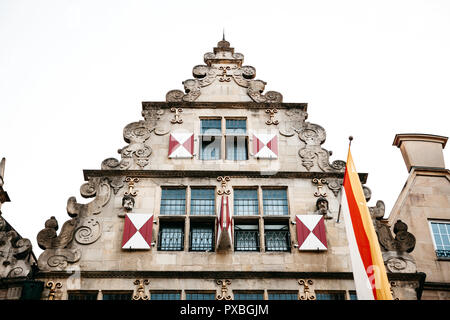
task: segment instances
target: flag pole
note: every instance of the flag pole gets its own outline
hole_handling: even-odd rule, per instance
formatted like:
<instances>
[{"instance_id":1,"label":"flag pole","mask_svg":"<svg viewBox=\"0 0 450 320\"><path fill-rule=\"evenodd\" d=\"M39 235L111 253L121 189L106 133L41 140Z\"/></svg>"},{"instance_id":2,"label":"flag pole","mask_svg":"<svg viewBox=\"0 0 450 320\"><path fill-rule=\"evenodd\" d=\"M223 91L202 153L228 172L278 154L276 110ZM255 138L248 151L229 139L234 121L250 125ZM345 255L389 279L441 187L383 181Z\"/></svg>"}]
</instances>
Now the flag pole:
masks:
<instances>
[{"instance_id":1,"label":"flag pole","mask_svg":"<svg viewBox=\"0 0 450 320\"><path fill-rule=\"evenodd\" d=\"M339 205L337 221L335 222L339 223L340 221L340 216L342 204L342 200L343 184L340 189L340 196ZM350 150L351 143L353 139L353 136L349 136L349 148Z\"/></svg>"}]
</instances>

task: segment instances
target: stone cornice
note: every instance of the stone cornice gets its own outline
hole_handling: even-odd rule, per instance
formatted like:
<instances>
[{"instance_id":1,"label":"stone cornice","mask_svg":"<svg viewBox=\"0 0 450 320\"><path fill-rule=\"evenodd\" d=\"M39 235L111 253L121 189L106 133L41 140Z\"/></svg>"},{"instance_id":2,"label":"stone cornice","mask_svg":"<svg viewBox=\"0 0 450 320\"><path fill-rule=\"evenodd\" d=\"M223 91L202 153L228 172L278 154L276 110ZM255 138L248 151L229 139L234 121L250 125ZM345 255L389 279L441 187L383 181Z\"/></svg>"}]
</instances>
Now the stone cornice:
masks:
<instances>
[{"instance_id":1,"label":"stone cornice","mask_svg":"<svg viewBox=\"0 0 450 320\"><path fill-rule=\"evenodd\" d=\"M248 102L162 102L142 101L142 109L145 110L153 108L169 109L173 107L184 108L194 108L198 109L200 108L215 109L219 108L234 109L271 109L275 108L280 109L299 109L306 112L307 110L307 103L280 103Z\"/></svg>"},{"instance_id":2,"label":"stone cornice","mask_svg":"<svg viewBox=\"0 0 450 320\"><path fill-rule=\"evenodd\" d=\"M196 279L216 279L220 278L237 279L266 279L271 278L284 279L301 278L324 279L332 279L353 280L353 272L305 272L261 271L146 271L124 270L122 271L80 271L79 276L85 278L173 278ZM423 283L425 277L425 273L388 273L388 279L392 281L419 281ZM76 273L75 272L65 271L55 272L40 272L36 275L36 279L57 278L68 278Z\"/></svg>"},{"instance_id":3,"label":"stone cornice","mask_svg":"<svg viewBox=\"0 0 450 320\"><path fill-rule=\"evenodd\" d=\"M429 142L438 143L442 144L442 148L445 148L448 138L443 136L427 134L413 133L406 133L404 134L396 134L396 135L393 142L393 146L395 146L400 147L402 142L405 141L416 141Z\"/></svg>"},{"instance_id":4,"label":"stone cornice","mask_svg":"<svg viewBox=\"0 0 450 320\"><path fill-rule=\"evenodd\" d=\"M221 171L199 170L97 170L85 169L83 171L86 182L91 177L102 177L125 176L141 178L213 178L220 176L255 178L261 178L265 179L270 178L304 179L323 178L338 178L342 179L344 176L344 172L309 172L287 171L279 171L272 174L259 171ZM358 173L362 184L366 183L368 173Z\"/></svg>"}]
</instances>

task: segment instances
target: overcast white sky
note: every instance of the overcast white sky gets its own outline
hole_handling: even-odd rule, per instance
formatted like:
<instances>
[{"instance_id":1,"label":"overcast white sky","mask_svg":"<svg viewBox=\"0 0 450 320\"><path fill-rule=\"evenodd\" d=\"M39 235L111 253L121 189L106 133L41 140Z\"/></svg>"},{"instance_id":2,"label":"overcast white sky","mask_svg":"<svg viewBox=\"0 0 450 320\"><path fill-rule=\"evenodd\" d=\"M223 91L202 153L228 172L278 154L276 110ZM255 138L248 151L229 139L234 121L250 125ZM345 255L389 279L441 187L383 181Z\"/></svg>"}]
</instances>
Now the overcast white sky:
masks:
<instances>
[{"instance_id":1,"label":"overcast white sky","mask_svg":"<svg viewBox=\"0 0 450 320\"><path fill-rule=\"evenodd\" d=\"M183 89L181 82L192 77L192 67L203 62L203 54L210 51L220 39L225 27L226 38L237 51L244 54L244 63L256 67L257 78L267 82L266 90L281 91L285 102L308 102L309 122L320 124L327 130L327 139L323 147L334 152L331 160L346 160L348 136L353 134L352 152L357 170L369 173L367 185L372 191L371 206L379 199L384 200L389 213L407 178L407 171L399 150L391 144L396 133L426 133L449 136L450 78L450 0L306 1L136 1L0 0L0 157L6 157L5 188L13 202L2 205L3 216L24 236L32 240L35 254L42 252L36 244L36 236L50 216L55 216L61 225L67 220L66 203L69 196L76 196L79 202L89 202L80 196L79 188L84 183L82 169L100 169L101 161L109 157L120 158L116 150L124 146L122 131L127 124L141 119L141 101L164 101L166 92L172 89ZM448 147L444 152L448 167L450 152Z\"/></svg>"}]
</instances>

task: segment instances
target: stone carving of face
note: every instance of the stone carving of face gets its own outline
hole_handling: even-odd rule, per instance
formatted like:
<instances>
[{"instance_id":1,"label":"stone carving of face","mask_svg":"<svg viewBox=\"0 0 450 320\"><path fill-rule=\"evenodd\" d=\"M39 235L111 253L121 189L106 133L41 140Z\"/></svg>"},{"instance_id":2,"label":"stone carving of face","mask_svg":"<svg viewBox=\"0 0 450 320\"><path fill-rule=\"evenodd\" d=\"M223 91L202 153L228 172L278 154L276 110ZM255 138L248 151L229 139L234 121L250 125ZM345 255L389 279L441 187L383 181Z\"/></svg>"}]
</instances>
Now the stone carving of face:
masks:
<instances>
[{"instance_id":1,"label":"stone carving of face","mask_svg":"<svg viewBox=\"0 0 450 320\"><path fill-rule=\"evenodd\" d=\"M125 211L130 212L134 207L135 201L133 197L129 196L124 196L122 200L122 206L124 207Z\"/></svg>"},{"instance_id":2,"label":"stone carving of face","mask_svg":"<svg viewBox=\"0 0 450 320\"><path fill-rule=\"evenodd\" d=\"M317 210L318 208L319 213L323 214L327 214L328 210L328 202L327 200L323 198L319 198L316 204Z\"/></svg>"}]
</instances>

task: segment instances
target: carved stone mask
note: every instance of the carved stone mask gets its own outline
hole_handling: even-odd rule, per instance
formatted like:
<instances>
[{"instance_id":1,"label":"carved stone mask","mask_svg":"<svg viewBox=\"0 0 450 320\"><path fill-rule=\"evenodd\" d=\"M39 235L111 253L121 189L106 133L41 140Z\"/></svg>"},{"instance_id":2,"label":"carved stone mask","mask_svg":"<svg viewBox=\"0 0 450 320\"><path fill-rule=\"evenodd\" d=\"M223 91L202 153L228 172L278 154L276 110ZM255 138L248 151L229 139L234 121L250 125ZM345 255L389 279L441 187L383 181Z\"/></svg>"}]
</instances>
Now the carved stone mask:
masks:
<instances>
[{"instance_id":1,"label":"carved stone mask","mask_svg":"<svg viewBox=\"0 0 450 320\"><path fill-rule=\"evenodd\" d=\"M127 195L122 198L122 205L127 212L131 211L134 207L135 201L133 197Z\"/></svg>"},{"instance_id":2,"label":"carved stone mask","mask_svg":"<svg viewBox=\"0 0 450 320\"><path fill-rule=\"evenodd\" d=\"M322 214L327 214L328 210L328 201L324 198L319 198L316 203L317 210Z\"/></svg>"}]
</instances>

